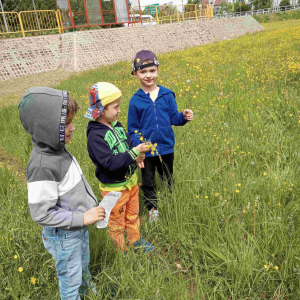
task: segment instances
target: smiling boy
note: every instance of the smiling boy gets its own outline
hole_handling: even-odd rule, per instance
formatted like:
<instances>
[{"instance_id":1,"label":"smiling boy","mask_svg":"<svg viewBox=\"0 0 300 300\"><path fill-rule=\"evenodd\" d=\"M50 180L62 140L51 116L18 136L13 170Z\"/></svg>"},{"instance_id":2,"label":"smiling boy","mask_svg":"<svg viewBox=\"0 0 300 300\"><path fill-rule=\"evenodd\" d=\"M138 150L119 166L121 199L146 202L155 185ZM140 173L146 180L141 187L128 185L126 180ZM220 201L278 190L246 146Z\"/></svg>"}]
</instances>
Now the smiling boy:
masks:
<instances>
[{"instance_id":1,"label":"smiling boy","mask_svg":"<svg viewBox=\"0 0 300 300\"><path fill-rule=\"evenodd\" d=\"M161 158L161 161L156 152L152 155L151 153L146 153L146 157L144 161L144 168L142 169L142 189L144 193L145 204L149 211L149 221L153 221L158 219L159 213L157 205L157 200L155 180L155 174L156 168L161 179L167 181L171 191L173 183L173 170L174 152L175 136L171 125L182 126L193 119L193 112L189 108L180 113L178 111L174 92L162 86L156 84L159 72L159 63L157 58L153 52L146 50L142 50L135 55L132 65L132 74L139 80L141 87L133 96L129 102L128 119L128 132L132 139L134 145L140 145L140 137L136 133L141 133L146 140L150 140L153 144L157 144L157 151Z\"/></svg>"}]
</instances>

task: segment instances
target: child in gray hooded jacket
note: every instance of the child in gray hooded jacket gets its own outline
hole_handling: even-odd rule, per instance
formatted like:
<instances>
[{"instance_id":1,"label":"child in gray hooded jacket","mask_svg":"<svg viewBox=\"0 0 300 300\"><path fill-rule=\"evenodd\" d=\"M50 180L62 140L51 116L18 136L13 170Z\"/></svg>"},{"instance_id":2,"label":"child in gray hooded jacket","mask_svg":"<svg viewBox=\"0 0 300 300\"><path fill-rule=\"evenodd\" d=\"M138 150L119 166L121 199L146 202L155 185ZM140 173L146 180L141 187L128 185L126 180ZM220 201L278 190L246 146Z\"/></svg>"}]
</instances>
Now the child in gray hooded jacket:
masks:
<instances>
[{"instance_id":1,"label":"child in gray hooded jacket","mask_svg":"<svg viewBox=\"0 0 300 300\"><path fill-rule=\"evenodd\" d=\"M31 215L34 221L43 226L42 237L45 248L54 257L59 283L61 299L80 300L80 293L85 294L89 286L94 294L96 294L95 286L90 280L91 276L88 267L90 258L89 245L89 238L87 226L105 218L105 211L102 207L98 206L98 202L81 169L75 157L66 149L65 144L69 143L75 128L72 122L78 108L77 103L69 96L68 92L45 87L29 88L23 96L19 104L19 115L24 128L31 135L33 147L26 173L28 192L28 199ZM119 197L112 192L108 197Z\"/></svg>"}]
</instances>

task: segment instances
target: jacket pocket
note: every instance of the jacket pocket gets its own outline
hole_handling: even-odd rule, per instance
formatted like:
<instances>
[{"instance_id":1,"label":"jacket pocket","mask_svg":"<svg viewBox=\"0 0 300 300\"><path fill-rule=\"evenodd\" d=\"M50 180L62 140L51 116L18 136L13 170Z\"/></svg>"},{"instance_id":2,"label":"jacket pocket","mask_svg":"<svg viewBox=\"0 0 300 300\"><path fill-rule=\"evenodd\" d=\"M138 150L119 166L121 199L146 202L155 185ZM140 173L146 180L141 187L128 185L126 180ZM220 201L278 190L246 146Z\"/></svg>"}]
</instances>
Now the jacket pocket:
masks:
<instances>
[{"instance_id":1,"label":"jacket pocket","mask_svg":"<svg viewBox=\"0 0 300 300\"><path fill-rule=\"evenodd\" d=\"M175 143L175 135L173 129L170 127L161 127L159 131L160 137L159 142L161 147L166 148L173 147Z\"/></svg>"}]
</instances>

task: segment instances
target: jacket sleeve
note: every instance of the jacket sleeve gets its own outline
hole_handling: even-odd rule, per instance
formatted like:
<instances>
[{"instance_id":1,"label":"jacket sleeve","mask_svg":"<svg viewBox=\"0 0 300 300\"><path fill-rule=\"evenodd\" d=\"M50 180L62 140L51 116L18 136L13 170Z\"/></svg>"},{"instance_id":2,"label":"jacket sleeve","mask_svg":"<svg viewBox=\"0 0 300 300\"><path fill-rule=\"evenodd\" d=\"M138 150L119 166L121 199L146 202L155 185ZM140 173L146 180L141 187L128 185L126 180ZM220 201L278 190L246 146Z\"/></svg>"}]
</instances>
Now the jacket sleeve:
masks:
<instances>
[{"instance_id":1,"label":"jacket sleeve","mask_svg":"<svg viewBox=\"0 0 300 300\"><path fill-rule=\"evenodd\" d=\"M183 115L183 112L179 113L178 110L175 98L175 96L172 92L171 94L168 94L169 100L169 110L171 122L171 125L180 126L186 125L185 124L189 121L185 119Z\"/></svg>"},{"instance_id":2,"label":"jacket sleeve","mask_svg":"<svg viewBox=\"0 0 300 300\"><path fill-rule=\"evenodd\" d=\"M130 136L132 140L133 145L138 146L141 142L138 135L137 134L139 130L140 126L138 114L138 111L135 105L131 103L131 100L129 103L128 116L127 120L128 128L128 133Z\"/></svg>"},{"instance_id":3,"label":"jacket sleeve","mask_svg":"<svg viewBox=\"0 0 300 300\"><path fill-rule=\"evenodd\" d=\"M96 161L99 164L106 169L113 171L117 170L121 168L128 167L135 159L139 155L138 151L134 148L130 150L123 153L114 154L110 148L103 139L104 138L99 138L95 137L94 139L88 139L88 151L92 160Z\"/></svg>"},{"instance_id":4,"label":"jacket sleeve","mask_svg":"<svg viewBox=\"0 0 300 300\"><path fill-rule=\"evenodd\" d=\"M77 211L69 211L57 206L58 198L58 183L50 169L40 167L34 169L29 173L27 175L28 201L31 215L33 220L42 226L57 227L64 229L81 228L84 226L84 213Z\"/></svg>"}]
</instances>

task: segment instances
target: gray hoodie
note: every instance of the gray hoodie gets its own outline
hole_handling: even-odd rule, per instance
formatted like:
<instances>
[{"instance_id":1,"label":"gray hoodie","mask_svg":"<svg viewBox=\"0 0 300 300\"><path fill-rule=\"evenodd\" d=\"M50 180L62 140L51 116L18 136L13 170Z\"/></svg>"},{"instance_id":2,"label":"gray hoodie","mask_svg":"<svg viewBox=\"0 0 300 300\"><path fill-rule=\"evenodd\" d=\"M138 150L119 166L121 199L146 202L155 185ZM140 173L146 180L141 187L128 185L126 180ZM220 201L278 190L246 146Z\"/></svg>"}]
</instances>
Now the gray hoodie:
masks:
<instances>
[{"instance_id":1,"label":"gray hoodie","mask_svg":"<svg viewBox=\"0 0 300 300\"><path fill-rule=\"evenodd\" d=\"M64 146L64 134L67 111L67 92L45 87L38 87L36 88L30 88L23 96L19 104L19 115L23 126L27 132L31 135L33 147L26 171L29 207L33 220L42 226L53 227L69 230L78 230L84 226L84 213L91 208L97 206L98 202L91 188L87 182L76 159Z\"/></svg>"}]
</instances>

